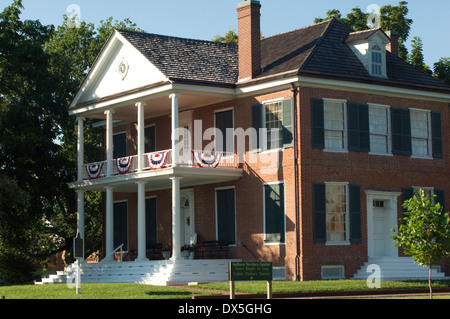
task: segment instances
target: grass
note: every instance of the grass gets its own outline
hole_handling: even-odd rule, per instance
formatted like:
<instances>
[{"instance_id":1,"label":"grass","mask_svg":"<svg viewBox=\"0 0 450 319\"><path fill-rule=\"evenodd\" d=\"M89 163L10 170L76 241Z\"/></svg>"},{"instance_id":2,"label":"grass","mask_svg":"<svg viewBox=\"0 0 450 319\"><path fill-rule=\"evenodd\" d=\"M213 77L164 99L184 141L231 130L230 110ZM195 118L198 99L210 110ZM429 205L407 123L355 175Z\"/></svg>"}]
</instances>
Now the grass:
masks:
<instances>
[{"instance_id":1,"label":"grass","mask_svg":"<svg viewBox=\"0 0 450 319\"><path fill-rule=\"evenodd\" d=\"M211 295L229 291L229 283L219 283L203 284L192 287L164 287L135 284L96 284L86 283L81 285L81 294L77 295L75 289L69 289L66 284L46 285L0 286L0 297L4 295L6 299L125 299L190 299L195 295ZM292 282L277 281L273 282L273 293L295 293L318 292L351 291L357 291L368 290L366 281L348 280L330 281ZM236 293L265 294L267 286L265 282L236 282ZM381 289L402 289L427 288L428 283L423 281L416 282L381 282ZM435 281L432 288L450 288L450 281Z\"/></svg>"},{"instance_id":2,"label":"grass","mask_svg":"<svg viewBox=\"0 0 450 319\"><path fill-rule=\"evenodd\" d=\"M78 296L75 289L69 289L67 285L63 284L45 285L28 285L8 286L0 287L0 296L5 296L5 299L191 299L193 295L211 295L211 292L202 292L195 291L182 287L166 287L152 286L137 284L102 284L86 283L81 285L81 292Z\"/></svg>"}]
</instances>

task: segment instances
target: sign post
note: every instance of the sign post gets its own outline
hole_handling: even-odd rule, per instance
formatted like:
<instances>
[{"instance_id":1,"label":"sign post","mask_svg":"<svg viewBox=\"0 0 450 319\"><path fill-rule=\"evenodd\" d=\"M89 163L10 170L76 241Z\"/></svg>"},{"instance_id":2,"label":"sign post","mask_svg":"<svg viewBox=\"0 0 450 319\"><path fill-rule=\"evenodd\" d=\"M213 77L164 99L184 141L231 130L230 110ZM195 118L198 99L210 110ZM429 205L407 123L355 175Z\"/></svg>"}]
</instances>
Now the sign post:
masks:
<instances>
[{"instance_id":1,"label":"sign post","mask_svg":"<svg viewBox=\"0 0 450 319\"><path fill-rule=\"evenodd\" d=\"M235 281L267 281L267 299L272 299L272 291L273 269L271 262L229 262L229 270L230 292L230 299L235 299Z\"/></svg>"},{"instance_id":2,"label":"sign post","mask_svg":"<svg viewBox=\"0 0 450 319\"><path fill-rule=\"evenodd\" d=\"M77 235L74 239L74 256L76 259L76 295L80 294L81 286L80 262L79 259L84 259L84 241L80 236L78 232Z\"/></svg>"}]
</instances>

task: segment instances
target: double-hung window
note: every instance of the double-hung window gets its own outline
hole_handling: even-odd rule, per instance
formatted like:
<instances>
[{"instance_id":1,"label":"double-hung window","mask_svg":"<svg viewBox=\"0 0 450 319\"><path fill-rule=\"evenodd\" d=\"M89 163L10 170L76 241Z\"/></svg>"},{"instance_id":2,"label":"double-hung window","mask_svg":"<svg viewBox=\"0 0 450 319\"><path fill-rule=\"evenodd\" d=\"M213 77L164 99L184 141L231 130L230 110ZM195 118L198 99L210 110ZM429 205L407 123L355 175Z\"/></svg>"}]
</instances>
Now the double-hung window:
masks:
<instances>
[{"instance_id":1,"label":"double-hung window","mask_svg":"<svg viewBox=\"0 0 450 319\"><path fill-rule=\"evenodd\" d=\"M278 101L265 104L265 127L267 131L267 150L277 149L282 147L283 143L282 142L283 137L282 132L283 123L282 125L283 114L282 101Z\"/></svg>"},{"instance_id":2,"label":"double-hung window","mask_svg":"<svg viewBox=\"0 0 450 319\"><path fill-rule=\"evenodd\" d=\"M347 184L327 183L326 186L326 227L327 241L328 243L337 242L345 242L347 239L348 212L347 207L348 207L347 200Z\"/></svg>"},{"instance_id":3,"label":"double-hung window","mask_svg":"<svg viewBox=\"0 0 450 319\"><path fill-rule=\"evenodd\" d=\"M372 154L377 154L384 155L391 154L390 135L390 114L388 106L371 104L369 106L369 115L370 137L370 149Z\"/></svg>"},{"instance_id":4,"label":"double-hung window","mask_svg":"<svg viewBox=\"0 0 450 319\"><path fill-rule=\"evenodd\" d=\"M346 102L338 100L332 100L324 99L324 123L325 145L325 150L334 151L343 151L347 150L346 119Z\"/></svg>"},{"instance_id":5,"label":"double-hung window","mask_svg":"<svg viewBox=\"0 0 450 319\"><path fill-rule=\"evenodd\" d=\"M412 152L412 156L428 158L432 156L432 145L431 122L431 112L426 110L411 109L411 132Z\"/></svg>"}]
</instances>

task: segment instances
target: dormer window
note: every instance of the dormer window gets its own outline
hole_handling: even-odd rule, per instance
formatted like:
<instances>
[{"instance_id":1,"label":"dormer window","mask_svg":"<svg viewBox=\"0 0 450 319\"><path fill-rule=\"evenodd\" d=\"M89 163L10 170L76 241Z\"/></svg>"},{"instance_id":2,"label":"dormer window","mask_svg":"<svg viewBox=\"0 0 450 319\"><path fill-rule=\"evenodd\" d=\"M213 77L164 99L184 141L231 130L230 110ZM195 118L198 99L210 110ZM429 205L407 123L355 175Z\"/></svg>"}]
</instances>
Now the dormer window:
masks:
<instances>
[{"instance_id":1,"label":"dormer window","mask_svg":"<svg viewBox=\"0 0 450 319\"><path fill-rule=\"evenodd\" d=\"M372 62L371 60L372 75L375 76L383 76L383 63L382 50L380 46L376 44L371 48Z\"/></svg>"},{"instance_id":2,"label":"dormer window","mask_svg":"<svg viewBox=\"0 0 450 319\"><path fill-rule=\"evenodd\" d=\"M380 29L372 29L364 31L350 33L346 42L367 70L371 77L387 78L386 63L386 46L390 41L389 37Z\"/></svg>"}]
</instances>

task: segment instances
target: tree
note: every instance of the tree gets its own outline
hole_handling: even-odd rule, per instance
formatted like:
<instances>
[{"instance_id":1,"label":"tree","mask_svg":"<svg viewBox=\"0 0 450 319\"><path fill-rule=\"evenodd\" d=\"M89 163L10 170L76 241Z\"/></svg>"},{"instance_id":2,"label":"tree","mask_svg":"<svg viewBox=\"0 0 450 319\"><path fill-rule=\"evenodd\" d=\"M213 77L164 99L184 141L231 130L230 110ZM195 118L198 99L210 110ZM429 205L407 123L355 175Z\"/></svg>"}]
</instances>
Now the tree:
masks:
<instances>
[{"instance_id":1,"label":"tree","mask_svg":"<svg viewBox=\"0 0 450 319\"><path fill-rule=\"evenodd\" d=\"M18 280L30 281L33 272L44 264L48 257L65 249L71 262L73 239L76 233L76 194L66 184L77 179L77 131L76 119L68 116L67 108L93 64L97 56L114 28L137 30L136 26L128 19L118 23L111 18L101 22L99 27L82 22L79 28L69 28L66 17L60 27L42 25L39 21L21 20L22 0L14 0L0 15L0 275L14 282ZM87 253L101 249L102 214L100 193L86 193L86 247ZM100 156L100 133L89 120L85 123L85 152L87 161L98 161ZM20 269L17 264L25 264Z\"/></svg>"},{"instance_id":2,"label":"tree","mask_svg":"<svg viewBox=\"0 0 450 319\"><path fill-rule=\"evenodd\" d=\"M216 35L213 39L212 41L217 42L233 44L238 44L238 37L237 33L233 30L229 30L224 36Z\"/></svg>"},{"instance_id":3,"label":"tree","mask_svg":"<svg viewBox=\"0 0 450 319\"><path fill-rule=\"evenodd\" d=\"M434 76L441 81L446 84L450 86L450 57L448 58L442 58L437 62L434 65Z\"/></svg>"},{"instance_id":4,"label":"tree","mask_svg":"<svg viewBox=\"0 0 450 319\"><path fill-rule=\"evenodd\" d=\"M432 72L428 65L426 65L424 61L423 48L423 43L421 38L417 36L413 38L412 43L412 49L411 54L408 55L408 62L416 67L421 70L430 74L431 76Z\"/></svg>"},{"instance_id":5,"label":"tree","mask_svg":"<svg viewBox=\"0 0 450 319\"><path fill-rule=\"evenodd\" d=\"M432 298L431 275L431 266L439 262L442 258L446 258L450 257L450 220L449 213L444 213L443 209L439 203L433 203L437 200L435 195L431 196L426 195L423 190L419 190L411 199L405 201L403 206L407 211L398 229L397 234L392 237L395 242L395 246L403 248L406 255L410 255L417 263L429 268L429 280L430 298Z\"/></svg>"},{"instance_id":6,"label":"tree","mask_svg":"<svg viewBox=\"0 0 450 319\"><path fill-rule=\"evenodd\" d=\"M399 57L406 60L408 51L404 44L408 39L413 21L407 17L409 11L407 7L408 2L404 1L400 1L398 6L387 5L380 8L381 29L386 30L397 31L399 34ZM327 11L327 16L324 18L315 18L313 23L318 23L329 19L334 18L346 25L354 31L362 31L370 29L367 23L370 13L365 13L358 7L356 7L343 19L341 12L335 9Z\"/></svg>"}]
</instances>

